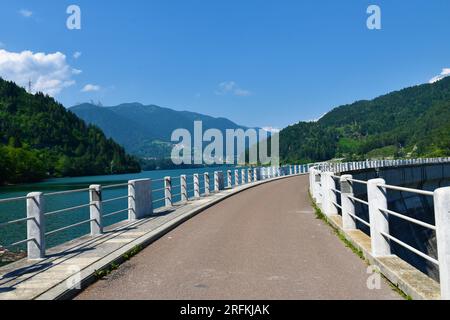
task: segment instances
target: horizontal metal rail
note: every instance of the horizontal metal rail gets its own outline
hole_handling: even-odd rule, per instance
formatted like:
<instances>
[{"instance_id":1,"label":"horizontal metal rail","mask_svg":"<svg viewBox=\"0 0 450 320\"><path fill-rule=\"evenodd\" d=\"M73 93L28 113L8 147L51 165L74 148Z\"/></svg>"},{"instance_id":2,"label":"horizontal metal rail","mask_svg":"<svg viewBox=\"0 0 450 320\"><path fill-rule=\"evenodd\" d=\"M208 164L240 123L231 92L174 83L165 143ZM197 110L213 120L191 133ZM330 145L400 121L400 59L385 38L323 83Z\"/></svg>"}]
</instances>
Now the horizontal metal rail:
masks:
<instances>
[{"instance_id":1,"label":"horizontal metal rail","mask_svg":"<svg viewBox=\"0 0 450 320\"><path fill-rule=\"evenodd\" d=\"M130 185L131 184L127 182L127 183L116 184L110 185L102 186L102 189L112 189L116 188L125 187Z\"/></svg>"},{"instance_id":2,"label":"horizontal metal rail","mask_svg":"<svg viewBox=\"0 0 450 320\"><path fill-rule=\"evenodd\" d=\"M44 196L56 196L69 194L82 192L86 192L90 191L90 188L81 188L83 189L78 189L62 191L49 193L44 193Z\"/></svg>"},{"instance_id":3,"label":"horizontal metal rail","mask_svg":"<svg viewBox=\"0 0 450 320\"><path fill-rule=\"evenodd\" d=\"M152 190L152 192L158 192L167 190L169 188L162 188L158 189Z\"/></svg>"},{"instance_id":4,"label":"horizontal metal rail","mask_svg":"<svg viewBox=\"0 0 450 320\"><path fill-rule=\"evenodd\" d=\"M18 197L10 198L0 199L0 203L14 202L15 201L26 200L29 198L26 196L21 196L23 197Z\"/></svg>"},{"instance_id":5,"label":"horizontal metal rail","mask_svg":"<svg viewBox=\"0 0 450 320\"><path fill-rule=\"evenodd\" d=\"M353 196L349 195L347 195L348 198L355 201L368 206L369 204L368 202Z\"/></svg>"},{"instance_id":6,"label":"horizontal metal rail","mask_svg":"<svg viewBox=\"0 0 450 320\"><path fill-rule=\"evenodd\" d=\"M389 189L391 190L402 191L406 192L419 194L433 197L434 195L434 193L430 191L415 189L403 187L396 186L383 184L379 184L378 187Z\"/></svg>"},{"instance_id":7,"label":"horizontal metal rail","mask_svg":"<svg viewBox=\"0 0 450 320\"><path fill-rule=\"evenodd\" d=\"M334 188L331 188L332 191L336 193L342 194L342 192L341 191Z\"/></svg>"},{"instance_id":8,"label":"horizontal metal rail","mask_svg":"<svg viewBox=\"0 0 450 320\"><path fill-rule=\"evenodd\" d=\"M402 219L413 223L427 228L432 230L436 231L436 226L429 224L424 222L407 216L387 209L380 208L379 210L391 215L395 216Z\"/></svg>"},{"instance_id":9,"label":"horizontal metal rail","mask_svg":"<svg viewBox=\"0 0 450 320\"><path fill-rule=\"evenodd\" d=\"M359 217L354 214L353 214L349 212L345 212L348 214L352 217L365 225L370 228L371 227L370 223Z\"/></svg>"},{"instance_id":10,"label":"horizontal metal rail","mask_svg":"<svg viewBox=\"0 0 450 320\"><path fill-rule=\"evenodd\" d=\"M34 239L24 239L26 240L22 240L5 246L2 247L6 248L10 248L14 247L30 242L34 241Z\"/></svg>"},{"instance_id":11,"label":"horizontal metal rail","mask_svg":"<svg viewBox=\"0 0 450 320\"><path fill-rule=\"evenodd\" d=\"M151 201L154 203L160 202L165 200L169 198L165 197L163 198L162 198L155 200Z\"/></svg>"},{"instance_id":12,"label":"horizontal metal rail","mask_svg":"<svg viewBox=\"0 0 450 320\"><path fill-rule=\"evenodd\" d=\"M131 198L131 196L127 196L129 195L125 196L104 200L101 202L104 204L116 201L127 199Z\"/></svg>"},{"instance_id":13,"label":"horizontal metal rail","mask_svg":"<svg viewBox=\"0 0 450 320\"><path fill-rule=\"evenodd\" d=\"M29 220L33 219L31 218L22 218L20 219L14 220L6 222L0 223L0 228L10 225L15 224L26 222Z\"/></svg>"},{"instance_id":14,"label":"horizontal metal rail","mask_svg":"<svg viewBox=\"0 0 450 320\"><path fill-rule=\"evenodd\" d=\"M388 239L393 241L412 252L431 262L436 265L439 265L439 261L429 256L413 247L398 239L384 232L380 231L379 230L380 234L381 234Z\"/></svg>"},{"instance_id":15,"label":"horizontal metal rail","mask_svg":"<svg viewBox=\"0 0 450 320\"><path fill-rule=\"evenodd\" d=\"M333 205L342 210L342 206L335 202L331 202L333 203Z\"/></svg>"},{"instance_id":16,"label":"horizontal metal rail","mask_svg":"<svg viewBox=\"0 0 450 320\"><path fill-rule=\"evenodd\" d=\"M48 216L57 214L67 212L76 210L91 206L90 202L89 204L86 204L72 207L63 209L57 210L50 212L45 213L44 216Z\"/></svg>"},{"instance_id":17,"label":"horizontal metal rail","mask_svg":"<svg viewBox=\"0 0 450 320\"><path fill-rule=\"evenodd\" d=\"M77 223L64 227L45 233L46 236L49 236L54 234L60 232L73 228L89 223L93 221L95 221L95 219L91 219L87 220Z\"/></svg>"},{"instance_id":18,"label":"horizontal metal rail","mask_svg":"<svg viewBox=\"0 0 450 320\"><path fill-rule=\"evenodd\" d=\"M116 215L122 213L127 212L131 209L129 208L125 208L127 209L124 209L113 212L106 214L105 214L101 217L105 218Z\"/></svg>"},{"instance_id":19,"label":"horizontal metal rail","mask_svg":"<svg viewBox=\"0 0 450 320\"><path fill-rule=\"evenodd\" d=\"M361 180L350 178L346 180L348 180L348 181L357 183L362 184L366 184L367 186L368 182L366 181Z\"/></svg>"}]
</instances>

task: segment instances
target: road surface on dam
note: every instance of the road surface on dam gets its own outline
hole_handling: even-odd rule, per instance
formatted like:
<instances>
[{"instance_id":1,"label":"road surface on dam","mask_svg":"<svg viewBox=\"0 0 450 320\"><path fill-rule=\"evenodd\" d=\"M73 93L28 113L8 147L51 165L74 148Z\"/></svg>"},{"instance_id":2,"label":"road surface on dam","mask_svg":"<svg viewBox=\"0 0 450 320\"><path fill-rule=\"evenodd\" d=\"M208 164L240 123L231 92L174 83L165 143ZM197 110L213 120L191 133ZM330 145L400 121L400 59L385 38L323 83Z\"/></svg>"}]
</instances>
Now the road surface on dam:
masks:
<instances>
[{"instance_id":1,"label":"road surface on dam","mask_svg":"<svg viewBox=\"0 0 450 320\"><path fill-rule=\"evenodd\" d=\"M367 283L370 276L367 271L368 265L341 242L329 226L316 218L308 196L308 176L300 176L267 183L240 193L206 210L156 241L103 280L97 282L79 295L77 299L270 299L401 299L383 279L379 289L369 289Z\"/></svg>"}]
</instances>

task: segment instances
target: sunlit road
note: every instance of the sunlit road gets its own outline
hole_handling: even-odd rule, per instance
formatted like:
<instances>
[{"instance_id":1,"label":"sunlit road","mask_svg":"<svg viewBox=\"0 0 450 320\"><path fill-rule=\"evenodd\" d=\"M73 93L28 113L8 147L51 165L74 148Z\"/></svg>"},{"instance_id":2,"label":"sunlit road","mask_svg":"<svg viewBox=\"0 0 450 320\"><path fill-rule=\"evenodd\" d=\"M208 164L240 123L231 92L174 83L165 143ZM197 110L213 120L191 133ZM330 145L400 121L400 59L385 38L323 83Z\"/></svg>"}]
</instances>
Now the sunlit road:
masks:
<instances>
[{"instance_id":1,"label":"sunlit road","mask_svg":"<svg viewBox=\"0 0 450 320\"><path fill-rule=\"evenodd\" d=\"M401 298L383 281L380 289L371 290L367 289L367 265L340 241L328 226L316 219L307 194L307 176L284 179L259 186L236 195L212 207L182 225L151 245L110 275L107 279L98 282L79 295L76 299L397 299Z\"/></svg>"}]
</instances>

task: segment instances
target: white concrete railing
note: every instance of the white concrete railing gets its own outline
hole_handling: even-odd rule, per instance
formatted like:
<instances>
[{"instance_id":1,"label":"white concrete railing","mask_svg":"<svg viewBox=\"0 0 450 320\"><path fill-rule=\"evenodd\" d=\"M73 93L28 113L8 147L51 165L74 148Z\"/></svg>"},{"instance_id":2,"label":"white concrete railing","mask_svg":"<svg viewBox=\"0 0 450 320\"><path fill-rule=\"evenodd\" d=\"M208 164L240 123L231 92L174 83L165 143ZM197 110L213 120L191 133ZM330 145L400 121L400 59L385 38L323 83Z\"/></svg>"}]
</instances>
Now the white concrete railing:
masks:
<instances>
[{"instance_id":1,"label":"white concrete railing","mask_svg":"<svg viewBox=\"0 0 450 320\"><path fill-rule=\"evenodd\" d=\"M370 229L371 247L373 257L391 256L391 241L434 264L439 268L441 294L441 299L450 300L450 187L436 189L434 192L389 185L382 179L373 179L366 181L354 179L350 172L371 168L377 168L397 166L409 166L413 165L446 163L450 162L450 158L439 158L435 159L421 159L382 161L371 161L344 163L324 163L310 168L310 191L312 196L325 215L329 217L338 214L339 208L342 216L342 227L345 231L356 230L358 221ZM387 194L391 190L400 191L434 198L435 226L388 209ZM436 232L438 259L432 257L393 236L389 230L389 216L393 216ZM355 197L353 190L355 184L365 185L367 189L367 201ZM364 220L356 214L355 206L357 202L368 207L369 221ZM337 176L341 173L346 174Z\"/></svg>"},{"instance_id":2,"label":"white concrete railing","mask_svg":"<svg viewBox=\"0 0 450 320\"><path fill-rule=\"evenodd\" d=\"M90 225L90 234L94 236L102 234L105 226L104 222L105 218L116 216L122 213L128 213L127 221L133 221L152 216L158 203L162 203L162 207L180 206L190 201L194 201L225 189L225 180L228 188L233 188L258 181L290 174L308 174L309 165L297 165L279 168L275 167L263 167L234 170L234 184L232 178L233 174L232 170L222 171L216 171L212 174L208 172L203 173L203 193L201 193L200 174L184 175L154 180L150 179L132 180L125 183L104 186L92 184L89 188L51 193L33 192L23 197L0 199L0 204L19 201L26 201L26 218L19 219L0 223L0 229L17 224L26 224L26 239L5 245L0 244L0 248L10 249L22 245L27 245L27 256L29 260L41 259L45 257L47 248L46 237L84 225ZM84 208L89 208L89 219L72 224L63 226L49 231L45 222L49 216L75 211ZM68 196L86 191L89 195L89 202L78 206L64 208L48 212L46 210L46 200L52 196ZM103 205L121 200L128 200L128 207L112 212L105 212ZM127 187L127 193L122 196L103 200L104 191ZM155 183L160 183L164 186L158 189L152 188ZM155 193L163 193L163 198L154 199ZM175 203L174 198L180 198L179 202ZM188 197L193 191L193 198ZM173 186L174 181L180 182ZM212 186L210 179L213 178ZM191 178L193 182L188 182Z\"/></svg>"}]
</instances>

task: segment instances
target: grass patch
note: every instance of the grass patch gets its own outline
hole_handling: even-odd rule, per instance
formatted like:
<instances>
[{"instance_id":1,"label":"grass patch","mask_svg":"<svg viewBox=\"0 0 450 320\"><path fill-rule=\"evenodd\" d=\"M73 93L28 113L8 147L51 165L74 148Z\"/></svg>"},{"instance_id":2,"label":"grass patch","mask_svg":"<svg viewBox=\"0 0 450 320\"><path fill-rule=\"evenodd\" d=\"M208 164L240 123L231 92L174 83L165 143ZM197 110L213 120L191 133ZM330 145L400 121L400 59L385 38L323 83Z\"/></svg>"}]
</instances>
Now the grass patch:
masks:
<instances>
[{"instance_id":1,"label":"grass patch","mask_svg":"<svg viewBox=\"0 0 450 320\"><path fill-rule=\"evenodd\" d=\"M103 269L99 270L96 270L94 274L97 279L99 280L103 279L113 272L113 271L117 270L120 266L118 263L114 262L109 265ZM134 247L134 248L122 255L121 260L122 263L129 260L134 256L138 254L141 250L142 252L142 247L139 245Z\"/></svg>"},{"instance_id":2,"label":"grass patch","mask_svg":"<svg viewBox=\"0 0 450 320\"><path fill-rule=\"evenodd\" d=\"M352 252L356 254L356 255L367 263L368 263L368 261L364 256L363 252L352 244L346 237L345 234L331 224L327 218L316 204L311 195L312 194L309 194L312 205L317 219L321 220L329 226L337 236L345 245L347 247L352 250Z\"/></svg>"},{"instance_id":3,"label":"grass patch","mask_svg":"<svg viewBox=\"0 0 450 320\"><path fill-rule=\"evenodd\" d=\"M394 284L382 274L381 275L388 283L393 291L400 295L403 299L410 301L414 299L409 295L408 295L399 288L399 286Z\"/></svg>"}]
</instances>

